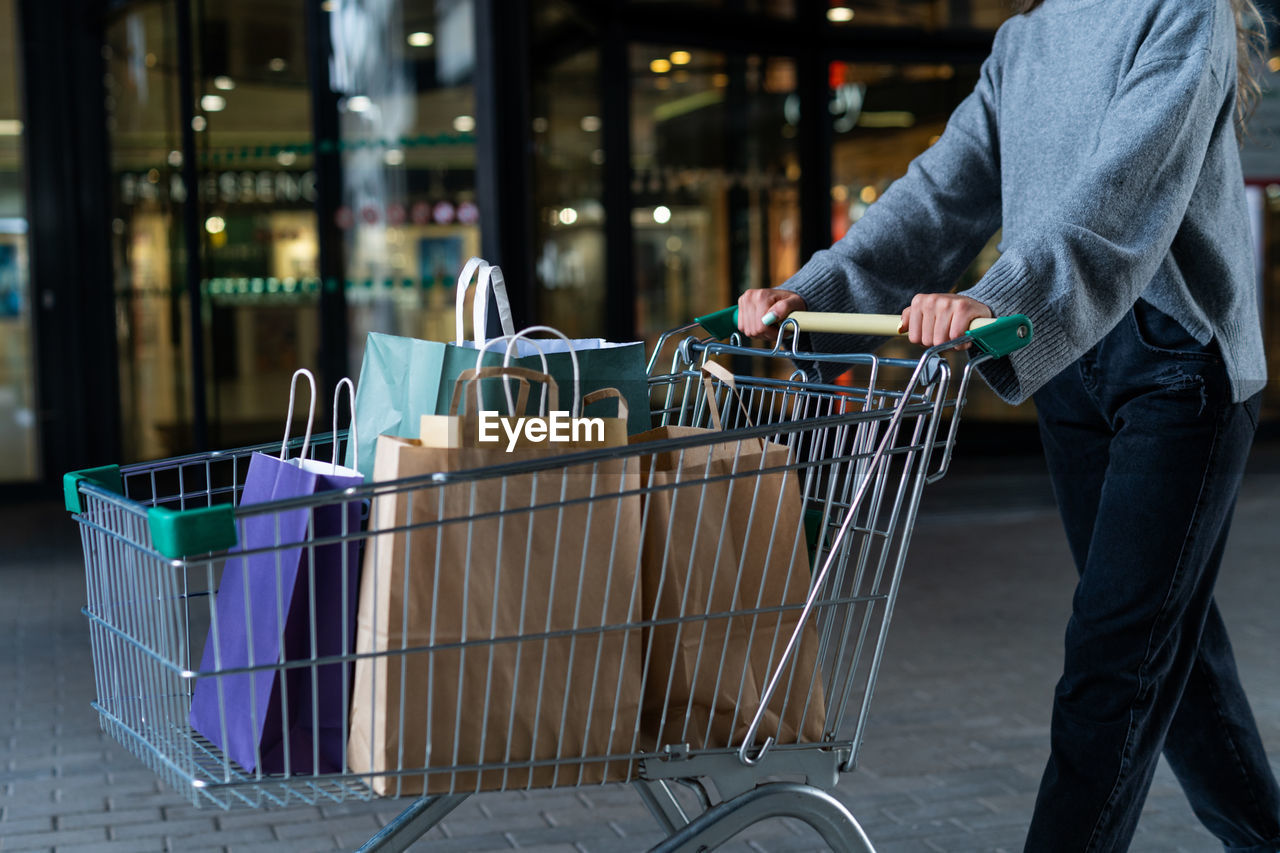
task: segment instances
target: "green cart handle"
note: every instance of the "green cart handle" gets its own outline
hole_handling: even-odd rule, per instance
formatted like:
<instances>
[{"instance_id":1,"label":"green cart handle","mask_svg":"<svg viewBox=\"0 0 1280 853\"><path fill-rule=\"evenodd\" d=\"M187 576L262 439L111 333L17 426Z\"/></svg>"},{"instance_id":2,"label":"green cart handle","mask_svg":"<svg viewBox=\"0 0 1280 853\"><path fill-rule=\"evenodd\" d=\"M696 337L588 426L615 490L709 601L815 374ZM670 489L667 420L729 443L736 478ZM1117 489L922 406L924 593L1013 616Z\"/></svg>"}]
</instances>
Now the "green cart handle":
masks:
<instances>
[{"instance_id":1,"label":"green cart handle","mask_svg":"<svg viewBox=\"0 0 1280 853\"><path fill-rule=\"evenodd\" d=\"M801 330L808 332L884 336L895 336L901 334L901 316L889 315L795 311L785 319L794 321ZM965 335L984 352L994 357L1003 357L1027 345L1032 339L1032 324L1029 318L1020 314L997 318L978 318L971 325ZM716 339L726 338L737 330L738 308L734 306L696 318L696 322Z\"/></svg>"},{"instance_id":2,"label":"green cart handle","mask_svg":"<svg viewBox=\"0 0 1280 853\"><path fill-rule=\"evenodd\" d=\"M150 507L145 510L154 550L166 558L177 560L193 555L225 550L237 545L238 537L233 504L217 504L210 506L176 510L163 507ZM86 512L79 485L83 482L88 482L115 494L123 496L125 492L121 470L116 464L69 472L64 475L64 498L66 511L76 514Z\"/></svg>"}]
</instances>

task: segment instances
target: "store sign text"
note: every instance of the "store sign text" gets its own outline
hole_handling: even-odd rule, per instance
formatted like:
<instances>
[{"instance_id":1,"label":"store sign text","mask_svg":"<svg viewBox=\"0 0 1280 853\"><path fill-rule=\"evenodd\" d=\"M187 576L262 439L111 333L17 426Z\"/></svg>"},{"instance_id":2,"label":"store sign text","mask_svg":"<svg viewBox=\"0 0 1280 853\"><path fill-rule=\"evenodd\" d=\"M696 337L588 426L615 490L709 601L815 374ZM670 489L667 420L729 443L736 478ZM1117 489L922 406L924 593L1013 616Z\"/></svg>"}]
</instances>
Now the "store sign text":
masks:
<instances>
[{"instance_id":1,"label":"store sign text","mask_svg":"<svg viewBox=\"0 0 1280 853\"><path fill-rule=\"evenodd\" d=\"M314 203L317 199L315 171L295 172L272 170L251 171L247 170L205 174L200 181L200 201L207 203L218 202L232 204ZM120 175L120 200L123 205L162 201L181 203L187 200L187 190L181 174L173 173L165 178L156 170L146 173L124 173Z\"/></svg>"}]
</instances>

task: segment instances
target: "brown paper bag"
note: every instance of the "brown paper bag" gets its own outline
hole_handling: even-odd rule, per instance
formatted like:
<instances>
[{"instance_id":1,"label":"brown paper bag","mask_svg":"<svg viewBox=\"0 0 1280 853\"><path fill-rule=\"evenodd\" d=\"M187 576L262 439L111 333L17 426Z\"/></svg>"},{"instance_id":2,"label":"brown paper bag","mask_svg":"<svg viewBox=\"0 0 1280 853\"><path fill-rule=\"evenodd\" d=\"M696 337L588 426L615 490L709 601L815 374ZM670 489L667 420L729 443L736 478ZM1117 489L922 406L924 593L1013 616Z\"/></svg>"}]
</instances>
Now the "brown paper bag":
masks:
<instances>
[{"instance_id":1,"label":"brown paper bag","mask_svg":"<svg viewBox=\"0 0 1280 853\"><path fill-rule=\"evenodd\" d=\"M613 495L639 487L636 460L619 459L384 493L374 499L371 526L376 532L366 547L357 626L357 659L348 752L352 772L392 773L369 780L377 794L398 795L570 785L627 780L633 771L628 760L589 761L634 752L640 701L642 636L633 625L639 620L639 497ZM374 473L375 482L562 456L562 444L509 451L471 446L466 427L453 431L461 447L429 447L420 440L379 437ZM520 767L450 773L452 767L523 763Z\"/></svg>"},{"instance_id":2,"label":"brown paper bag","mask_svg":"<svg viewBox=\"0 0 1280 853\"><path fill-rule=\"evenodd\" d=\"M733 439L716 429L668 426L631 437L632 446L662 439L723 435L724 441L654 454L641 458L641 477L652 491L646 494L641 567L645 620L682 620L654 626L646 632L646 671L642 727L647 748L685 742L694 748L737 746L746 734L768 682L795 627L809 587L810 571L798 484L793 472L754 473L788 464L788 448L758 439ZM818 635L810 619L784 676L768 705L756 738L774 737L780 743L822 740L826 708L818 662ZM785 612L742 613L791 604Z\"/></svg>"}]
</instances>

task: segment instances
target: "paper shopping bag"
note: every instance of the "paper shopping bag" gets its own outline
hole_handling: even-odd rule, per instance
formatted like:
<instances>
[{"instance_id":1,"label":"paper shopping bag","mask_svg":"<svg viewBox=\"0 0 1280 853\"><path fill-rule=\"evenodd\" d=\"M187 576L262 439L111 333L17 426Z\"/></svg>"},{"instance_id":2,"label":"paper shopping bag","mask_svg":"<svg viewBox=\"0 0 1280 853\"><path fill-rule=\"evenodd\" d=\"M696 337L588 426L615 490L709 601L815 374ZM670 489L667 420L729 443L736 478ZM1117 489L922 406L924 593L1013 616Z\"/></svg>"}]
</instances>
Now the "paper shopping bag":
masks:
<instances>
[{"instance_id":1,"label":"paper shopping bag","mask_svg":"<svg viewBox=\"0 0 1280 853\"><path fill-rule=\"evenodd\" d=\"M643 704L643 729L649 748L682 742L694 748L736 746L746 734L768 682L795 627L808 590L810 573L798 485L792 472L782 469L789 463L788 447L758 439L736 439L722 430L668 426L631 437L633 446L666 439L701 437L709 440L689 447L659 451L640 459L645 496L641 569L645 620L656 623L646 632L646 676ZM825 720L825 702L817 663L818 637L810 622L763 717L758 738L773 737L780 743L821 740Z\"/></svg>"},{"instance_id":2,"label":"paper shopping bag","mask_svg":"<svg viewBox=\"0 0 1280 853\"><path fill-rule=\"evenodd\" d=\"M335 502L244 517L239 544L226 564L211 609L211 623L193 693L189 717L191 725L247 771L269 773L339 772L342 768L350 684L350 665L343 662L278 669L279 664L350 654L354 645L359 569L360 502ZM363 483L359 472L333 464L254 453L251 458L239 502L241 508L348 488ZM334 537L354 537L321 545L307 544ZM242 667L254 671L217 674Z\"/></svg>"},{"instance_id":3,"label":"paper shopping bag","mask_svg":"<svg viewBox=\"0 0 1280 853\"><path fill-rule=\"evenodd\" d=\"M559 385L550 375L517 366L496 366L465 371L458 377L449 409L460 414L442 415L423 415L420 419L419 440L425 446L442 450L467 447L510 452L516 449L547 447L559 453L581 450L626 446L627 442L628 410L626 401L617 389L607 388L592 391L568 412L559 410ZM478 389L483 380L517 381L519 390L508 402L509 408L517 412L527 411L530 381L546 387L546 395L539 415L517 416L502 414L503 410L486 410L477 408L485 399ZM615 417L606 417L594 406L611 399L617 408ZM476 387L477 393L468 412L464 410L463 402L470 387ZM543 423L536 431L530 428L531 422ZM588 410L600 412L590 417L581 414ZM499 465L509 457L497 456Z\"/></svg>"},{"instance_id":4,"label":"paper shopping bag","mask_svg":"<svg viewBox=\"0 0 1280 853\"><path fill-rule=\"evenodd\" d=\"M628 779L633 768L623 757L634 750L640 706L641 636L635 625L640 611L638 470L633 459L604 459L593 463L527 470L532 464L564 455L555 445L506 449L478 445L471 430L446 428L428 435L446 436L443 448L418 440L384 436L377 445L376 482L420 478L388 489L375 498L359 601L356 669L348 759L353 772L367 773L377 794L394 795L574 785ZM448 479L448 473L510 465L502 475Z\"/></svg>"}]
</instances>

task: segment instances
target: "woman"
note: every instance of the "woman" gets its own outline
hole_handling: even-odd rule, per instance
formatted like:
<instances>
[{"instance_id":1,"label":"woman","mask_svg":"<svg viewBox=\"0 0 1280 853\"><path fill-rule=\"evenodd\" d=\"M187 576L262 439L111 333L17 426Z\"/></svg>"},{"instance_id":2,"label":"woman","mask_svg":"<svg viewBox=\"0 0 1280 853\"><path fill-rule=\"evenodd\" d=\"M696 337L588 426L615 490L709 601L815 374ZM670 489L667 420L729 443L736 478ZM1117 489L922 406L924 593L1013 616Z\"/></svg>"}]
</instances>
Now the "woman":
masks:
<instances>
[{"instance_id":1,"label":"woman","mask_svg":"<svg viewBox=\"0 0 1280 853\"><path fill-rule=\"evenodd\" d=\"M1066 634L1064 671L1055 691L1049 758L1026 842L1027 852L1126 850L1162 750L1203 823L1230 851L1280 852L1280 794L1241 686L1212 591L1257 416L1265 372L1236 125L1256 88L1249 59L1258 15L1250 0L1026 0L999 31L976 88L951 116L946 131L830 250L820 251L782 288L750 291L739 300L741 329L768 337L792 310L900 312L910 341L929 346L960 336L974 318L1023 312L1035 323L1035 341L1017 354L981 367L987 383L1011 404L1034 396L1055 493L1080 577ZM1002 228L1001 258L964 294L946 293L997 228ZM807 347L826 351L855 349L848 338L812 334Z\"/></svg>"}]
</instances>

